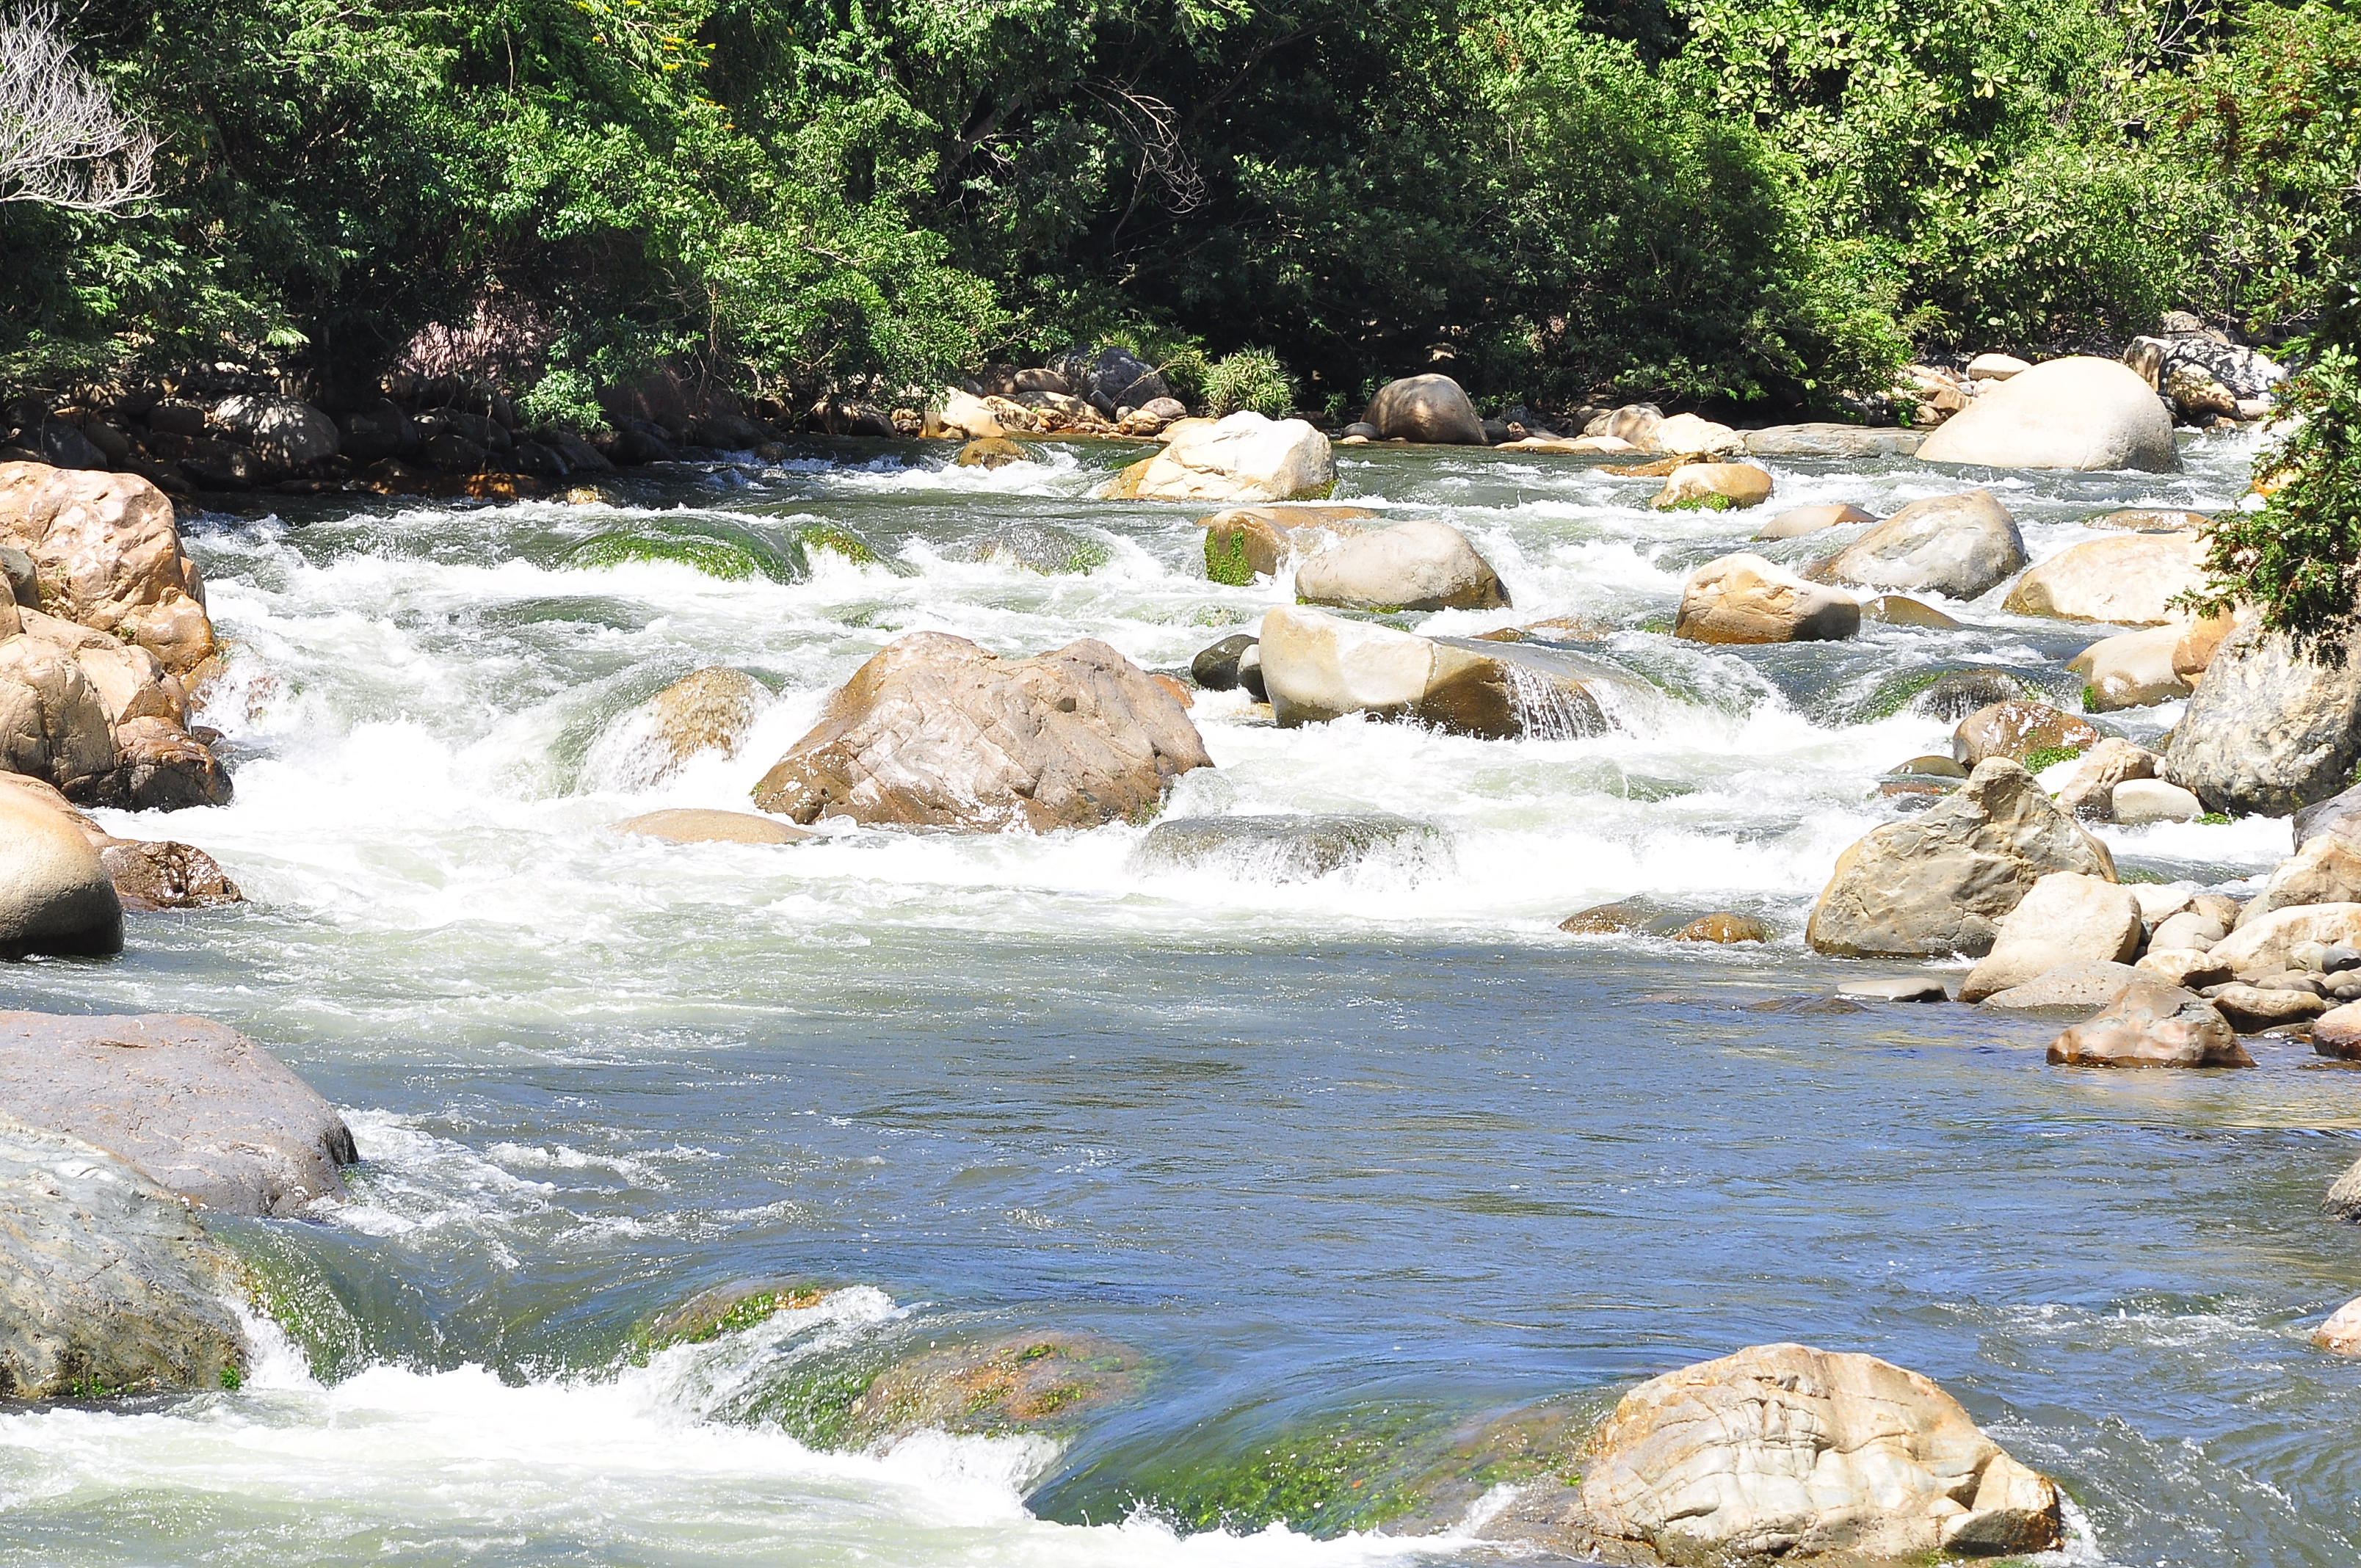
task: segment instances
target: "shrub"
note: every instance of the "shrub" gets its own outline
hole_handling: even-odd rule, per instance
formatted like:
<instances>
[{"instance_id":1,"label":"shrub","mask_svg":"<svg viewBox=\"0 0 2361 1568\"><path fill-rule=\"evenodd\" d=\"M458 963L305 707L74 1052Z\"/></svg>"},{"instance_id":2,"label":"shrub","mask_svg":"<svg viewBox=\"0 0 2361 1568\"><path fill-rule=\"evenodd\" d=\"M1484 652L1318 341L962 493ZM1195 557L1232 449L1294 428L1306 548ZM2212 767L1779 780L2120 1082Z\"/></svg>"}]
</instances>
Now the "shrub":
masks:
<instances>
[{"instance_id":1,"label":"shrub","mask_svg":"<svg viewBox=\"0 0 2361 1568\"><path fill-rule=\"evenodd\" d=\"M1294 410L1295 391L1276 355L1268 349L1248 348L1226 356L1211 366L1204 377L1204 403L1208 412L1217 418L1237 411L1252 411L1272 418L1283 418Z\"/></svg>"}]
</instances>

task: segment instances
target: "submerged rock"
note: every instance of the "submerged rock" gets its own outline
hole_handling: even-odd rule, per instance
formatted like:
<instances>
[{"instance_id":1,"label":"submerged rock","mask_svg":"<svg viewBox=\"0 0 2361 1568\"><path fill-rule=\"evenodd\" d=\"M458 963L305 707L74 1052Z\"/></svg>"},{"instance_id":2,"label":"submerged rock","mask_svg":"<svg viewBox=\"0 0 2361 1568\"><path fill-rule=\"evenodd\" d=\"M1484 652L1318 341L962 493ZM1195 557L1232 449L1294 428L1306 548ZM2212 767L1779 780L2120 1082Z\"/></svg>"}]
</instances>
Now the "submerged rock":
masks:
<instances>
[{"instance_id":1,"label":"submerged rock","mask_svg":"<svg viewBox=\"0 0 2361 1568\"><path fill-rule=\"evenodd\" d=\"M873 1449L919 1430L984 1433L1057 1430L1087 1414L1136 1397L1145 1377L1144 1359L1127 1346L1094 1334L1051 1331L1011 1334L977 1343L956 1344L928 1351L880 1373L851 1404L845 1431L846 1446Z\"/></svg>"},{"instance_id":2,"label":"submerged rock","mask_svg":"<svg viewBox=\"0 0 2361 1568\"><path fill-rule=\"evenodd\" d=\"M2074 872L2114 881L2114 868L2107 850L2054 805L2020 764L2003 757L1978 763L1965 785L1916 818L1876 828L1842 853L1810 917L1806 937L1817 951L1842 957L1927 957L1956 952L1980 957L1992 949L1999 919L2013 910L2037 880L2055 872Z\"/></svg>"},{"instance_id":3,"label":"submerged rock","mask_svg":"<svg viewBox=\"0 0 2361 1568\"><path fill-rule=\"evenodd\" d=\"M1459 530L1438 521L1413 521L1344 539L1304 562L1297 570L1295 584L1299 603L1373 610L1487 609L1509 606L1510 599L1497 573Z\"/></svg>"},{"instance_id":4,"label":"submerged rock","mask_svg":"<svg viewBox=\"0 0 2361 1568\"><path fill-rule=\"evenodd\" d=\"M1737 1564L1765 1561L1854 1564L1915 1563L1938 1554L1994 1555L2048 1551L2061 1542L2061 1502L2055 1486L2006 1453L1934 1382L1879 1359L1788 1343L1756 1346L1652 1379L1627 1394L1588 1442L1572 1504L1537 1530L1538 1543L1591 1559L1628 1564ZM1520 1510L1487 1533L1521 1535L1537 1521Z\"/></svg>"},{"instance_id":5,"label":"submerged rock","mask_svg":"<svg viewBox=\"0 0 2361 1568\"><path fill-rule=\"evenodd\" d=\"M0 1399L30 1401L237 1387L250 1356L247 1341L225 1300L234 1288L236 1259L209 1237L185 1203L123 1160L79 1138L0 1113Z\"/></svg>"},{"instance_id":6,"label":"submerged rock","mask_svg":"<svg viewBox=\"0 0 2361 1568\"><path fill-rule=\"evenodd\" d=\"M1568 738L1600 733L1611 726L1596 691L1616 678L1611 666L1571 651L1541 646L1423 637L1307 609L1281 608L1265 614L1257 649L1261 671L1278 724L1289 728L1364 712L1381 719L1422 722L1446 732L1488 739Z\"/></svg>"},{"instance_id":7,"label":"submerged rock","mask_svg":"<svg viewBox=\"0 0 2361 1568\"><path fill-rule=\"evenodd\" d=\"M1702 916L1671 933L1671 939L1677 941L1704 942L1725 945L1766 943L1771 940L1771 932L1763 922L1752 916L1723 911Z\"/></svg>"},{"instance_id":8,"label":"submerged rock","mask_svg":"<svg viewBox=\"0 0 2361 1568\"><path fill-rule=\"evenodd\" d=\"M1817 564L1806 574L1816 580L1835 581L1905 593L1938 592L1962 601L1978 598L2026 565L2024 541L2013 515L1988 491L1977 490L1960 495L1931 498L1908 504L1843 549Z\"/></svg>"},{"instance_id":9,"label":"submerged rock","mask_svg":"<svg viewBox=\"0 0 2361 1568\"><path fill-rule=\"evenodd\" d=\"M655 694L644 706L646 765L638 781L653 784L673 775L697 756L708 751L733 759L772 696L767 687L743 672L714 665L696 671Z\"/></svg>"},{"instance_id":10,"label":"submerged rock","mask_svg":"<svg viewBox=\"0 0 2361 1568\"><path fill-rule=\"evenodd\" d=\"M2285 635L2266 632L2257 620L2231 632L2212 658L2166 752L2165 777L2196 794L2209 809L2236 815L2285 816L2348 787L2361 756L2361 656L2335 665L2298 655Z\"/></svg>"},{"instance_id":11,"label":"submerged rock","mask_svg":"<svg viewBox=\"0 0 2361 1568\"><path fill-rule=\"evenodd\" d=\"M1991 668L1947 672L1927 682L1910 701L1912 709L1931 718L1955 722L1992 705L2037 696L2035 689L2020 674Z\"/></svg>"},{"instance_id":12,"label":"submerged rock","mask_svg":"<svg viewBox=\"0 0 2361 1568\"><path fill-rule=\"evenodd\" d=\"M690 525L635 524L594 535L569 549L560 565L579 570L610 570L637 564L668 564L686 566L723 581L748 581L760 577L782 584L800 583L810 576L809 564L799 544L782 546L750 531L717 522Z\"/></svg>"},{"instance_id":13,"label":"submerged rock","mask_svg":"<svg viewBox=\"0 0 2361 1568\"><path fill-rule=\"evenodd\" d=\"M828 1287L803 1281L766 1279L740 1281L703 1290L651 1319L635 1335L640 1344L650 1351L681 1343L702 1343L753 1326L783 1311L806 1310L819 1305L831 1292Z\"/></svg>"},{"instance_id":14,"label":"submerged rock","mask_svg":"<svg viewBox=\"0 0 2361 1568\"><path fill-rule=\"evenodd\" d=\"M1483 422L1462 387L1452 378L1438 374L1425 374L1394 380L1380 388L1365 411L1361 422L1375 428L1378 439L1400 439L1416 443L1481 445L1487 444Z\"/></svg>"},{"instance_id":15,"label":"submerged rock","mask_svg":"<svg viewBox=\"0 0 2361 1568\"><path fill-rule=\"evenodd\" d=\"M961 638L938 632L905 635L870 660L828 700L818 725L796 743L754 788L755 805L806 824L824 815L873 823L991 830L1087 828L1149 814L1180 773L1213 764L1192 723L1173 696L1111 647L1089 638L1037 657L1005 660Z\"/></svg>"},{"instance_id":16,"label":"submerged rock","mask_svg":"<svg viewBox=\"0 0 2361 1568\"><path fill-rule=\"evenodd\" d=\"M2231 1025L2213 1004L2181 988L2145 978L2131 984L2103 1011L2063 1032L2048 1048L2047 1060L2055 1065L2148 1068L2253 1067L2255 1063L2239 1044Z\"/></svg>"},{"instance_id":17,"label":"submerged rock","mask_svg":"<svg viewBox=\"0 0 2361 1568\"><path fill-rule=\"evenodd\" d=\"M1154 827L1133 856L1134 870L1150 872L1186 870L1219 870L1243 880L1263 883L1288 883L1315 880L1378 857L1409 861L1447 857L1451 844L1447 834L1436 825L1391 815L1372 813L1362 815L1301 815L1175 818Z\"/></svg>"},{"instance_id":18,"label":"submerged rock","mask_svg":"<svg viewBox=\"0 0 2361 1568\"><path fill-rule=\"evenodd\" d=\"M339 1168L358 1159L351 1133L335 1110L301 1078L248 1038L224 1025L194 1016L164 1014L65 1016L25 1012L0 1012L0 1110L38 1125L72 1134L137 1167L149 1179L187 1199L225 1213L288 1215L315 1199L344 1196Z\"/></svg>"},{"instance_id":19,"label":"submerged rock","mask_svg":"<svg viewBox=\"0 0 2361 1568\"><path fill-rule=\"evenodd\" d=\"M1916 454L1920 462L2048 469L2178 471L2171 421L2152 387L2120 362L2077 355L2040 364L1984 392L1927 436Z\"/></svg>"}]
</instances>

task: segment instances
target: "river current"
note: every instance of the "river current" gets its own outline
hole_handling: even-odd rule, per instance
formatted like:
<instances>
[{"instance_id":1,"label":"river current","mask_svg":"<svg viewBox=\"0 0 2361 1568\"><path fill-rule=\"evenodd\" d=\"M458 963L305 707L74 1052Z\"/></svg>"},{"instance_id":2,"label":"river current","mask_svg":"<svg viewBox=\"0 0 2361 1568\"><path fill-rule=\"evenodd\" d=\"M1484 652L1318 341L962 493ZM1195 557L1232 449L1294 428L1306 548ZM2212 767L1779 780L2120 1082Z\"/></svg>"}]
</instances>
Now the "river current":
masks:
<instances>
[{"instance_id":1,"label":"river current","mask_svg":"<svg viewBox=\"0 0 2361 1568\"><path fill-rule=\"evenodd\" d=\"M1193 509L1086 499L1128 448L1078 444L993 473L949 467L949 446L884 445L628 478L600 505L296 501L184 519L236 677L209 713L236 772L234 806L109 826L208 849L252 899L232 910L137 918L120 960L23 964L0 974L7 1006L201 1013L252 1034L345 1109L364 1156L350 1203L297 1222L223 1224L301 1309L241 1389L125 1409L62 1408L0 1414L0 1563L1323 1565L1501 1561L1475 1504L1402 1534L1355 1511L1358 1485L1455 1423L1557 1395L1603 1407L1634 1379L1764 1340L1872 1352L1932 1376L2075 1500L2075 1563L2331 1566L2361 1556L2361 1366L2310 1349L2309 1324L2361 1288L2361 1234L2318 1216L2321 1190L2361 1151L2358 1080L2267 1038L2253 1072L2103 1074L2043 1064L2057 1021L1826 1000L1841 967L1804 946L1802 922L1840 849L1897 810L1872 795L1880 772L1949 738L1891 695L1913 671L2007 666L2074 700L2062 661L2103 631L1967 606L1957 632L1872 625L1853 642L1709 650L1664 635L1684 577L1784 506L1844 499L1876 511L1985 481L2018 516L2036 560L2097 533L2082 521L2121 506L2235 506L2252 440L2199 440L2180 475L2002 476L1772 461L1779 492L1757 514L1651 513L1654 486L1554 456L1344 448L1340 500L1457 523L1501 572L1516 609L1412 619L1455 634L1569 615L1621 628L1593 649L1642 676L1605 736L1488 742L1356 720L1279 731L1238 694L1201 694L1193 715L1218 765L1181 780L1168 817L1387 811L1437 824L1442 839L1312 881L1271 882L1256 862L1143 870L1138 826L1055 835L916 835L833 827L799 847L676 846L614 835L611 822L663 806L735 806L858 663L905 630L944 630L1016 653L1090 636L1166 669L1292 595L1206 581ZM1054 1442L921 1433L877 1454L807 1448L776 1411L824 1370L950 1335L1041 1328L1105 1336L1146 1358L1141 1397ZM567 565L574 545L619 525L711 526L774 541L813 521L857 532L884 565L814 551L807 580L719 580L681 565ZM751 746L649 786L630 746L630 711L672 679L719 663L776 689ZM2283 821L2101 829L2127 874L2235 884L2287 852ZM703 1287L768 1276L846 1287L739 1335L638 1356L633 1325ZM1629 895L1758 914L1777 935L1763 948L1561 935L1568 913ZM1052 528L1091 569L1044 575L975 545L999 532ZM2152 741L2178 705L2110 717Z\"/></svg>"}]
</instances>

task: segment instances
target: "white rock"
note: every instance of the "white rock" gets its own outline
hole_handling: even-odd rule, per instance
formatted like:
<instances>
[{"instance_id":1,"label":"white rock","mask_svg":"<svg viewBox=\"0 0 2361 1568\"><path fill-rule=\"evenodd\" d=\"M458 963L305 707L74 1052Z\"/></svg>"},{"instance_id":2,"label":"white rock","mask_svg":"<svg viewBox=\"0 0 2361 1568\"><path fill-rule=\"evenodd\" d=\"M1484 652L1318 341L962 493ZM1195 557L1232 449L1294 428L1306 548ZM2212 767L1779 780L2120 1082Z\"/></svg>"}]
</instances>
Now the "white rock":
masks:
<instances>
[{"instance_id":1,"label":"white rock","mask_svg":"<svg viewBox=\"0 0 2361 1568\"><path fill-rule=\"evenodd\" d=\"M15 958L32 952L92 957L119 952L123 944L122 906L104 864L72 817L43 807L23 793L0 791L0 957Z\"/></svg>"},{"instance_id":2,"label":"white rock","mask_svg":"<svg viewBox=\"0 0 2361 1568\"><path fill-rule=\"evenodd\" d=\"M2077 356L2046 362L1994 386L1938 428L1918 449L1920 461L1991 466L2083 470L2177 471L2180 466L2169 418L2154 391L2138 374L2116 361Z\"/></svg>"},{"instance_id":3,"label":"white rock","mask_svg":"<svg viewBox=\"0 0 2361 1568\"><path fill-rule=\"evenodd\" d=\"M2012 589L2003 607L2014 613L2134 626L2158 626L2186 622L2189 615L2171 603L2178 596L2204 587L2206 546L2197 534L2132 532L2081 543L2029 568Z\"/></svg>"},{"instance_id":4,"label":"white rock","mask_svg":"<svg viewBox=\"0 0 2361 1568\"><path fill-rule=\"evenodd\" d=\"M1971 380L2005 381L2035 367L2031 363L2013 356L1995 352L1988 352L1973 356L1967 367L1967 374Z\"/></svg>"},{"instance_id":5,"label":"white rock","mask_svg":"<svg viewBox=\"0 0 2361 1568\"><path fill-rule=\"evenodd\" d=\"M1993 949L1971 970L1961 989L1960 1001L1971 1003L2033 980L2066 962L2092 961L2127 964L2136 956L2145 929L2136 898L2121 884L2092 875L2059 872L2039 878L2015 909L1999 920Z\"/></svg>"},{"instance_id":6,"label":"white rock","mask_svg":"<svg viewBox=\"0 0 2361 1568\"><path fill-rule=\"evenodd\" d=\"M2103 639L2076 655L2068 667L2085 680L2085 709L2097 713L2153 705L2189 696L2193 689L2175 667L2175 656L2187 632L2180 624L2169 624Z\"/></svg>"},{"instance_id":7,"label":"white rock","mask_svg":"<svg viewBox=\"0 0 2361 1568\"><path fill-rule=\"evenodd\" d=\"M1336 474L1329 439L1305 420L1275 421L1244 410L1207 425L1181 420L1167 429L1169 438L1160 453L1129 467L1098 492L1102 498L1222 502L1265 502L1324 499L1335 486Z\"/></svg>"},{"instance_id":8,"label":"white rock","mask_svg":"<svg viewBox=\"0 0 2361 1568\"><path fill-rule=\"evenodd\" d=\"M1296 573L1298 599L1309 604L1367 609L1496 609L1511 602L1496 572L1459 531L1447 523L1422 519L1346 538L1302 562Z\"/></svg>"},{"instance_id":9,"label":"white rock","mask_svg":"<svg viewBox=\"0 0 2361 1568\"><path fill-rule=\"evenodd\" d=\"M2114 820L2120 826L2137 826L2150 823L2191 821L2202 815L2202 805L2191 792L2160 779L2138 779L2117 784L2113 793Z\"/></svg>"},{"instance_id":10,"label":"white rock","mask_svg":"<svg viewBox=\"0 0 2361 1568\"><path fill-rule=\"evenodd\" d=\"M1741 553L1709 562L1697 569L1685 587L1675 628L1676 637L1716 645L1840 640L1858 634L1861 607L1849 594L1808 582L1761 555Z\"/></svg>"}]
</instances>

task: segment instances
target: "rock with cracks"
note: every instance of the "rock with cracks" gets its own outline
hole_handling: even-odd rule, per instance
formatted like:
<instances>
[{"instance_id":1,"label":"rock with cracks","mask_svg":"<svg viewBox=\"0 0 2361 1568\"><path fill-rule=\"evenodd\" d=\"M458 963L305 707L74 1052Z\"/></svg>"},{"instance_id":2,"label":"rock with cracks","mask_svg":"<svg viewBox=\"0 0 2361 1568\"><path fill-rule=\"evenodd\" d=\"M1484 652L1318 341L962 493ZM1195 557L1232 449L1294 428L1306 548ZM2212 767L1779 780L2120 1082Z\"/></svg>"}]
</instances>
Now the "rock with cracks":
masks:
<instances>
[{"instance_id":1,"label":"rock with cracks","mask_svg":"<svg viewBox=\"0 0 2361 1568\"><path fill-rule=\"evenodd\" d=\"M2141 980L2129 986L2115 1001L2095 1015L2064 1031L2048 1048L2048 1059L2051 1064L2125 1068L2188 1068L2251 1067L2256 1064L2240 1045L2230 1024L2215 1006L2185 989L2156 980Z\"/></svg>"},{"instance_id":2,"label":"rock with cracks","mask_svg":"<svg viewBox=\"0 0 2361 1568\"><path fill-rule=\"evenodd\" d=\"M757 806L807 824L823 816L866 823L986 830L1089 828L1148 817L1180 774L1213 764L1200 736L1175 697L1107 644L1088 638L1035 658L1003 659L960 637L921 631L902 638L871 659L829 698L819 722L767 773L753 792Z\"/></svg>"},{"instance_id":3,"label":"rock with cracks","mask_svg":"<svg viewBox=\"0 0 2361 1568\"><path fill-rule=\"evenodd\" d=\"M2300 655L2283 634L2267 632L2257 620L2232 632L2211 659L2166 751L2165 777L2195 794L2210 810L2237 815L2284 816L2336 794L2351 784L2356 762L2361 762L2361 656L2333 663Z\"/></svg>"}]
</instances>

